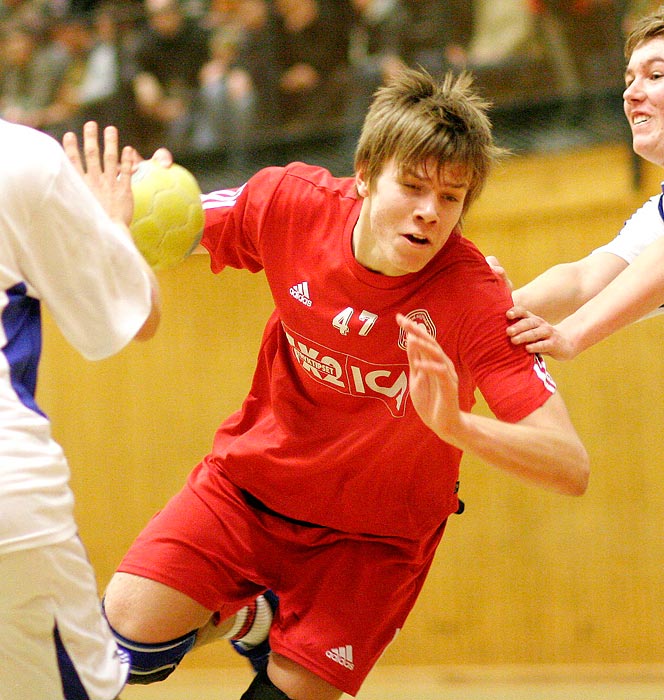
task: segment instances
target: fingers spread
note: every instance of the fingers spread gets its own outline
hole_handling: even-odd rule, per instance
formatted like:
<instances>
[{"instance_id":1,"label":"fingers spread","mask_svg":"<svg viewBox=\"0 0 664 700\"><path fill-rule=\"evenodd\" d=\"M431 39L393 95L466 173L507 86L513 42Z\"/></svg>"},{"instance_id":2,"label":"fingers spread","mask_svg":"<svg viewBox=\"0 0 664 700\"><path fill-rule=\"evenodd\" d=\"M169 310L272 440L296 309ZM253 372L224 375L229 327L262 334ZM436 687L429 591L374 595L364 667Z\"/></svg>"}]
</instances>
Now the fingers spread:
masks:
<instances>
[{"instance_id":1,"label":"fingers spread","mask_svg":"<svg viewBox=\"0 0 664 700\"><path fill-rule=\"evenodd\" d=\"M104 162L104 171L112 176L116 176L118 168L118 156L119 152L118 148L118 132L116 127L112 126L109 126L104 129L104 154L103 158Z\"/></svg>"},{"instance_id":2,"label":"fingers spread","mask_svg":"<svg viewBox=\"0 0 664 700\"><path fill-rule=\"evenodd\" d=\"M78 144L78 140L76 134L72 132L68 132L64 134L62 142L64 151L70 161L79 173L83 173L83 166L80 155Z\"/></svg>"},{"instance_id":3,"label":"fingers spread","mask_svg":"<svg viewBox=\"0 0 664 700\"><path fill-rule=\"evenodd\" d=\"M88 174L96 178L102 171L100 159L98 136L98 128L96 122L87 122L83 128L83 148L85 159L85 167Z\"/></svg>"}]
</instances>

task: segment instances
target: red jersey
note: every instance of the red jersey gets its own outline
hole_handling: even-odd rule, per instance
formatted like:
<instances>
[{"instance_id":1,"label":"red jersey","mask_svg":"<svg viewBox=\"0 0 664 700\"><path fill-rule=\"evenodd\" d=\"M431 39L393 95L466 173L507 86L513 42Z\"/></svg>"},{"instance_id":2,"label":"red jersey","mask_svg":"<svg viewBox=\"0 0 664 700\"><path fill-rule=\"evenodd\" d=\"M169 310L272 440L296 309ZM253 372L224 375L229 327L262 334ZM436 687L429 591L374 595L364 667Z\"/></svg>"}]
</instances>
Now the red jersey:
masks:
<instances>
[{"instance_id":1,"label":"red jersey","mask_svg":"<svg viewBox=\"0 0 664 700\"><path fill-rule=\"evenodd\" d=\"M394 317L400 312L424 323L456 365L461 410L470 411L477 386L498 419L515 423L542 405L556 388L540 360L508 341L505 312L513 305L508 288L491 271L480 251L456 230L440 252L422 271L393 278L371 272L356 262L350 240L362 206L352 178L336 178L322 168L295 163L288 166L262 169L240 188L213 192L203 197L206 219L203 243L211 255L211 270L218 272L227 266L265 272L276 307L265 329L251 389L241 409L221 424L205 463L282 515L348 532L416 538L435 529L459 507L456 492L461 451L439 439L420 419L409 399L408 365L403 334Z\"/></svg>"}]
</instances>

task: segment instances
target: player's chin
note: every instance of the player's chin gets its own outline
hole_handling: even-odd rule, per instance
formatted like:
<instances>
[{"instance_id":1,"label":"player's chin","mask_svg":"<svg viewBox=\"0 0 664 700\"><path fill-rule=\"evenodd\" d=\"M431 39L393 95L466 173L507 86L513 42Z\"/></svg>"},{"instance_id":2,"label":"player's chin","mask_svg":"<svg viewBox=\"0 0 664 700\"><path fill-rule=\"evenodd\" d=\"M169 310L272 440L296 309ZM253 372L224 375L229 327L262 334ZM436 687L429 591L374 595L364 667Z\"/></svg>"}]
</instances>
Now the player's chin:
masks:
<instances>
[{"instance_id":1,"label":"player's chin","mask_svg":"<svg viewBox=\"0 0 664 700\"><path fill-rule=\"evenodd\" d=\"M401 257L399 266L403 270L403 274L414 273L420 272L423 269L432 261L437 251L431 245L410 246Z\"/></svg>"},{"instance_id":2,"label":"player's chin","mask_svg":"<svg viewBox=\"0 0 664 700\"><path fill-rule=\"evenodd\" d=\"M632 136L632 147L635 154L650 162L660 165L664 164L664 148L661 133L654 134L648 133L640 133L633 131Z\"/></svg>"}]
</instances>

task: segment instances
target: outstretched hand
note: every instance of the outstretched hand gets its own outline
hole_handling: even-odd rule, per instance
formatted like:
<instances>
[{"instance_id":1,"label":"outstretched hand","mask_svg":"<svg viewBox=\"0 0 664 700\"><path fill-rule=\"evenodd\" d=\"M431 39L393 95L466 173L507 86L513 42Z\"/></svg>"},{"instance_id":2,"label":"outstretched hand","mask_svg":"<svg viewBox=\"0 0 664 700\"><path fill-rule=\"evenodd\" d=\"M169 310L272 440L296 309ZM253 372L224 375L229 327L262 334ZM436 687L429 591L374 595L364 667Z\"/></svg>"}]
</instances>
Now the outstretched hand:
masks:
<instances>
[{"instance_id":1,"label":"outstretched hand","mask_svg":"<svg viewBox=\"0 0 664 700\"><path fill-rule=\"evenodd\" d=\"M100 150L98 124L92 120L84 124L83 131L82 155L75 132L68 132L64 135L62 143L66 155L111 218L128 226L131 222L133 213L133 197L131 187L131 177L142 158L132 146L125 146L120 153L118 129L113 126L105 127L103 133L103 155ZM173 162L172 154L166 148L159 148L151 158L163 167L170 167Z\"/></svg>"},{"instance_id":2,"label":"outstretched hand","mask_svg":"<svg viewBox=\"0 0 664 700\"><path fill-rule=\"evenodd\" d=\"M576 354L572 342L561 330L559 326L554 326L542 318L533 314L521 306L515 306L507 311L507 319L516 321L507 327L507 334L514 345L523 345L528 352L548 355L557 360L566 360L573 359Z\"/></svg>"},{"instance_id":3,"label":"outstretched hand","mask_svg":"<svg viewBox=\"0 0 664 700\"><path fill-rule=\"evenodd\" d=\"M417 323L398 313L397 322L407 335L407 353L410 369L409 384L411 399L416 410L424 423L443 439L453 443L452 436L457 435L462 425L463 420L458 398L458 378L454 365L436 340L428 332L422 324Z\"/></svg>"},{"instance_id":4,"label":"outstretched hand","mask_svg":"<svg viewBox=\"0 0 664 700\"><path fill-rule=\"evenodd\" d=\"M119 152L117 128L108 125L103 131L103 156L100 150L98 126L95 122L85 122L83 129L82 155L76 134L68 131L63 138L63 147L67 156L97 199L112 219L127 225L131 222L133 211L133 198L131 190L131 176L134 166L140 159L136 151L132 147L126 146Z\"/></svg>"}]
</instances>

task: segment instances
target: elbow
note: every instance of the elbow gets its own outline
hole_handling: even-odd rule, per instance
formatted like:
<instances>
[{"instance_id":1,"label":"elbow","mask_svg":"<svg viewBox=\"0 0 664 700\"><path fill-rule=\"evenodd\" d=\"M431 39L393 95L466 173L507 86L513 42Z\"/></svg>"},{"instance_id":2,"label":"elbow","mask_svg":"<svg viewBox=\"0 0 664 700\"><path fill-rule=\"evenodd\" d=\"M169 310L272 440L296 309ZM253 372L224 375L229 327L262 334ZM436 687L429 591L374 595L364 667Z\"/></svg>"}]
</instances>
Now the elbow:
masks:
<instances>
[{"instance_id":1,"label":"elbow","mask_svg":"<svg viewBox=\"0 0 664 700\"><path fill-rule=\"evenodd\" d=\"M160 311L153 311L148 318L136 334L134 338L137 341L146 341L152 339L155 335L160 322L160 318L161 316Z\"/></svg>"},{"instance_id":2,"label":"elbow","mask_svg":"<svg viewBox=\"0 0 664 700\"><path fill-rule=\"evenodd\" d=\"M590 475L590 463L588 455L584 447L580 447L578 456L575 460L574 467L571 472L564 491L566 495L579 497L585 494L589 485Z\"/></svg>"},{"instance_id":3,"label":"elbow","mask_svg":"<svg viewBox=\"0 0 664 700\"><path fill-rule=\"evenodd\" d=\"M161 317L161 304L159 295L153 286L152 297L152 303L150 313L145 321L134 337L135 340L140 341L147 341L154 337L160 323Z\"/></svg>"}]
</instances>

